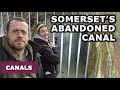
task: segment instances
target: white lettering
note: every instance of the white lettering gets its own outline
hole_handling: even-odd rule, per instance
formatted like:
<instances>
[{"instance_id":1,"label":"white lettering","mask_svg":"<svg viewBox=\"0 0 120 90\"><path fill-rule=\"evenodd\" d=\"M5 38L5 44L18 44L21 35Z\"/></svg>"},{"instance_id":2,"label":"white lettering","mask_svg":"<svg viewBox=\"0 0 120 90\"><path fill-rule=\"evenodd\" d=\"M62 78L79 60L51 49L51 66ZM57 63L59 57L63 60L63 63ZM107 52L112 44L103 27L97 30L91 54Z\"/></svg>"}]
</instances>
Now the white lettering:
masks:
<instances>
[{"instance_id":1,"label":"white lettering","mask_svg":"<svg viewBox=\"0 0 120 90\"><path fill-rule=\"evenodd\" d=\"M29 66L25 65L7 65L6 68L6 70L32 70L32 65L27 65Z\"/></svg>"}]
</instances>

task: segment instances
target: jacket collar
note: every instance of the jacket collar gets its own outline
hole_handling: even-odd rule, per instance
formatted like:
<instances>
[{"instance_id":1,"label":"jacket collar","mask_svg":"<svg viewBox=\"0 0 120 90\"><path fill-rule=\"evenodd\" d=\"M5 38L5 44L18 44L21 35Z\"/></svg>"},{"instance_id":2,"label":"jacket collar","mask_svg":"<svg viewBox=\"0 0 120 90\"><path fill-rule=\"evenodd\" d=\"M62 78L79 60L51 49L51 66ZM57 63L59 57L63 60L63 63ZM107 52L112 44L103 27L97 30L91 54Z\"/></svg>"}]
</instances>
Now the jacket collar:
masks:
<instances>
[{"instance_id":1,"label":"jacket collar","mask_svg":"<svg viewBox=\"0 0 120 90\"><path fill-rule=\"evenodd\" d=\"M6 50L8 54L14 58L14 59L19 60L19 56L18 55L15 51L15 50L12 49L8 44L6 37L3 37L2 40L2 47ZM30 55L29 55L31 60L33 60L33 51L32 46L28 43L26 47Z\"/></svg>"},{"instance_id":2,"label":"jacket collar","mask_svg":"<svg viewBox=\"0 0 120 90\"><path fill-rule=\"evenodd\" d=\"M41 36L36 34L35 37L35 39L39 39L47 43L48 43L48 39L45 39L41 37Z\"/></svg>"}]
</instances>

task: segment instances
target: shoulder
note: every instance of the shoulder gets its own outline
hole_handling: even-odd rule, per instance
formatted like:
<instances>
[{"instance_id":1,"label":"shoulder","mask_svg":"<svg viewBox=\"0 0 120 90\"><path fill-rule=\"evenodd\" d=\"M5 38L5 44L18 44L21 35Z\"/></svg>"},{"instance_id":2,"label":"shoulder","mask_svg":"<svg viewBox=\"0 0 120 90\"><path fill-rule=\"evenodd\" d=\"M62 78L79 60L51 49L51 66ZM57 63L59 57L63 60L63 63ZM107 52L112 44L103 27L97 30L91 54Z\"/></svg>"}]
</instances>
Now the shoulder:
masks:
<instances>
[{"instance_id":1,"label":"shoulder","mask_svg":"<svg viewBox=\"0 0 120 90\"><path fill-rule=\"evenodd\" d=\"M2 46L2 39L5 37L0 37L0 60L3 60L5 53L6 55L5 51Z\"/></svg>"},{"instance_id":2,"label":"shoulder","mask_svg":"<svg viewBox=\"0 0 120 90\"><path fill-rule=\"evenodd\" d=\"M38 38L34 38L34 42L35 42L41 45L47 44L48 43L43 40Z\"/></svg>"},{"instance_id":3,"label":"shoulder","mask_svg":"<svg viewBox=\"0 0 120 90\"><path fill-rule=\"evenodd\" d=\"M0 45L2 45L2 39L6 37L0 37Z\"/></svg>"},{"instance_id":4,"label":"shoulder","mask_svg":"<svg viewBox=\"0 0 120 90\"><path fill-rule=\"evenodd\" d=\"M6 38L4 37L0 37L0 52L2 48L2 44L3 38Z\"/></svg>"},{"instance_id":5,"label":"shoulder","mask_svg":"<svg viewBox=\"0 0 120 90\"><path fill-rule=\"evenodd\" d=\"M38 52L42 47L41 45L33 41L29 40L29 42L28 42L32 47L34 52Z\"/></svg>"}]
</instances>

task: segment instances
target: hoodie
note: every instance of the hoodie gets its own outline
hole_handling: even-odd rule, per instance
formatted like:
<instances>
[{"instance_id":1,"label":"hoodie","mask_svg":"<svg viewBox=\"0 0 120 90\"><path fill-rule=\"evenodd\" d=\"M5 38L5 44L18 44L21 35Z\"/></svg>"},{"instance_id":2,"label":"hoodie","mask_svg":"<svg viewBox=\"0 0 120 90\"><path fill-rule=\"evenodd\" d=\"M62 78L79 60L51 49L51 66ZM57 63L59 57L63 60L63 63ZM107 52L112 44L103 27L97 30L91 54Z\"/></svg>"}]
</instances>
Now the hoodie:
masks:
<instances>
[{"instance_id":1,"label":"hoodie","mask_svg":"<svg viewBox=\"0 0 120 90\"><path fill-rule=\"evenodd\" d=\"M12 61L10 60L15 61L21 60L20 59L18 55L15 51L16 50L14 50L9 46L7 41L5 37L0 37L0 50L1 48L0 55L1 53L0 61L5 61L7 60ZM37 78L37 74L33 73L29 73L31 74L0 74L0 78L25 78L29 77L32 78ZM29 44L32 42L30 40L29 42L26 47L26 48L28 52L28 59L26 60L30 60L33 61L35 56L33 55L36 54L32 52L34 52L33 47L34 49L33 45ZM40 47L41 49L40 45L37 49L39 50ZM42 72L42 68L40 65L41 70Z\"/></svg>"}]
</instances>

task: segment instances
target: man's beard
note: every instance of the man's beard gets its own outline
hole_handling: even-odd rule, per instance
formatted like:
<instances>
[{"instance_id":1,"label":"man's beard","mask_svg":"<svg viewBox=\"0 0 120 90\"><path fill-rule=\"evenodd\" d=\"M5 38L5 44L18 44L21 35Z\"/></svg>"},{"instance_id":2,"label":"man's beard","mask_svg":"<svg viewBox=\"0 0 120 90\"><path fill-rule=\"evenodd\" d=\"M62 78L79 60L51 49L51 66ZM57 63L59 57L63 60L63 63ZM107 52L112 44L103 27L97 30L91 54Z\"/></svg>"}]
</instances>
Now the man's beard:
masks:
<instances>
[{"instance_id":1,"label":"man's beard","mask_svg":"<svg viewBox=\"0 0 120 90\"><path fill-rule=\"evenodd\" d=\"M21 50L25 49L26 45L26 44L23 40L17 39L16 39L13 44L12 47L16 50Z\"/></svg>"},{"instance_id":2,"label":"man's beard","mask_svg":"<svg viewBox=\"0 0 120 90\"><path fill-rule=\"evenodd\" d=\"M13 44L13 48L17 50L21 50L25 48L26 45L21 43L15 44L17 43Z\"/></svg>"}]
</instances>

